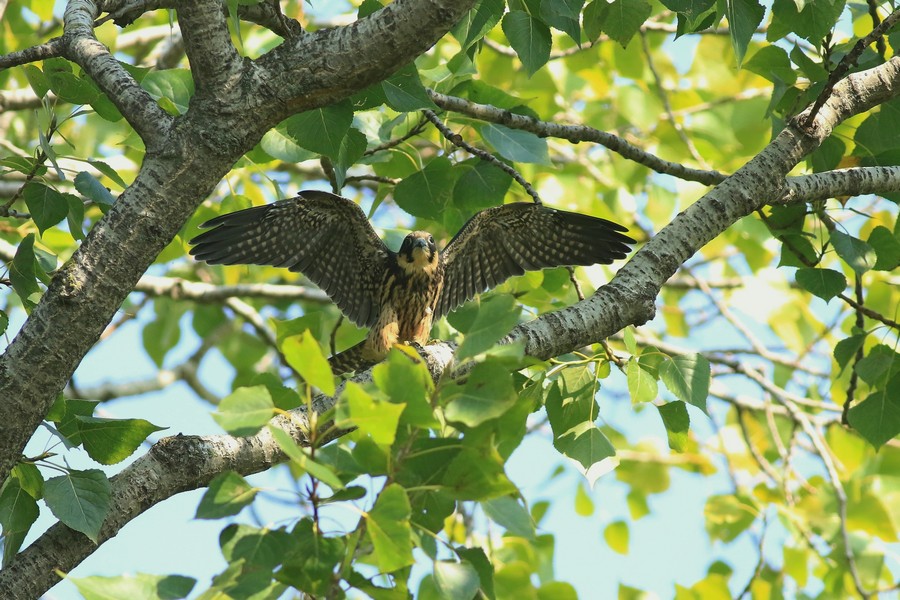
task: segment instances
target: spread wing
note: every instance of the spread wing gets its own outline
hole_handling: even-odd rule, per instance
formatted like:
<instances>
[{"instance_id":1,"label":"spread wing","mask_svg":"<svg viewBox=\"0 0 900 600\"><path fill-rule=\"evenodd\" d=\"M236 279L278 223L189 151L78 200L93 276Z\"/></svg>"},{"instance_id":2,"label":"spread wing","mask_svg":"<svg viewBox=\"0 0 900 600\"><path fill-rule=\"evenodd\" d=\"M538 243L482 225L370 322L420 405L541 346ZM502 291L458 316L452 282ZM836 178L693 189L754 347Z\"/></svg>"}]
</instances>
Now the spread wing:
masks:
<instances>
[{"instance_id":1,"label":"spread wing","mask_svg":"<svg viewBox=\"0 0 900 600\"><path fill-rule=\"evenodd\" d=\"M327 293L347 318L360 326L371 327L377 319L379 311L380 288L391 252L377 236L361 208L350 200L322 191L302 191L297 197L220 216L203 223L201 227L212 228L191 240L191 255L210 264L253 264L283 267L302 273Z\"/></svg>"},{"instance_id":2,"label":"spread wing","mask_svg":"<svg viewBox=\"0 0 900 600\"><path fill-rule=\"evenodd\" d=\"M605 264L625 257L633 240L622 233L628 229L611 221L583 214L563 211L532 203L514 203L483 210L471 218L442 251L445 272L442 292L433 318L445 315L476 295L503 282L510 277L531 270L562 266Z\"/></svg>"}]
</instances>

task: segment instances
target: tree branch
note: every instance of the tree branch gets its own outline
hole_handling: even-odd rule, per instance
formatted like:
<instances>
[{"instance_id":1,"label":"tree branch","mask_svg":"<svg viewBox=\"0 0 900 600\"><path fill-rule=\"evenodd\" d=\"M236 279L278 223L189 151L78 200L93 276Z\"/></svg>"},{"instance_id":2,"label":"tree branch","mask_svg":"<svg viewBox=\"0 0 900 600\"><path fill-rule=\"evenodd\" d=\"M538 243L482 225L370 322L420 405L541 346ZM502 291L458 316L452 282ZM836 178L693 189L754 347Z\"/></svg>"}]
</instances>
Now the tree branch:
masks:
<instances>
[{"instance_id":1,"label":"tree branch","mask_svg":"<svg viewBox=\"0 0 900 600\"><path fill-rule=\"evenodd\" d=\"M99 12L96 4L90 0L70 0L64 14L64 56L81 66L142 138L148 150L152 151L164 145L173 120L134 79L94 35L93 22Z\"/></svg>"},{"instance_id":2,"label":"tree branch","mask_svg":"<svg viewBox=\"0 0 900 600\"><path fill-rule=\"evenodd\" d=\"M500 124L512 128L531 132L541 137L552 137L564 139L576 144L582 142L591 142L599 144L620 155L660 173L691 181L695 181L708 185L714 185L724 180L727 176L717 171L711 171L689 168L681 164L664 160L633 145L618 136L583 125L564 125L540 120L489 105L476 103L465 99L428 90L430 98L440 107L446 110L461 113L477 119Z\"/></svg>"},{"instance_id":3,"label":"tree branch","mask_svg":"<svg viewBox=\"0 0 900 600\"><path fill-rule=\"evenodd\" d=\"M883 194L900 191L900 166L877 166L873 167L859 167L791 177L787 178L787 185L783 195L768 203L774 205L780 204L805 203L846 196L856 196L868 194Z\"/></svg>"},{"instance_id":4,"label":"tree branch","mask_svg":"<svg viewBox=\"0 0 900 600\"><path fill-rule=\"evenodd\" d=\"M287 40L255 61L252 78L256 87L274 93L289 114L308 107L310 99L315 99L320 106L349 96L351 86L356 90L382 80L429 48L475 4L475 0L396 0L373 14L346 26L319 30L313 33ZM299 56L305 57L301 62L295 59Z\"/></svg>"},{"instance_id":5,"label":"tree branch","mask_svg":"<svg viewBox=\"0 0 900 600\"><path fill-rule=\"evenodd\" d=\"M201 436L172 436L160 440L148 452L111 479L111 508L100 531L97 545L83 535L58 522L50 528L0 572L0 598L37 598L59 580L56 570L68 572L96 550L98 545L115 536L124 525L158 503L179 493L204 487L216 476L227 471L248 475L265 470L287 459L269 431L265 428L255 435L242 438L225 435ZM303 407L272 419L270 425L283 429L301 446L309 446L307 410ZM433 344L424 349L423 357L435 380L452 360L454 347L447 344ZM313 408L319 415L333 407L343 388L343 383L332 398L318 394L313 401ZM351 378L356 382L371 381L371 370ZM316 438L325 444L339 434L332 434L331 438ZM330 423L320 425L321 432L329 428Z\"/></svg>"},{"instance_id":6,"label":"tree branch","mask_svg":"<svg viewBox=\"0 0 900 600\"><path fill-rule=\"evenodd\" d=\"M218 0L185 0L177 2L177 8L180 27L196 90L195 98L199 100L214 97L218 104L232 105L242 91L235 84L242 74L242 59L232 43L225 16L222 11L222 3Z\"/></svg>"}]
</instances>

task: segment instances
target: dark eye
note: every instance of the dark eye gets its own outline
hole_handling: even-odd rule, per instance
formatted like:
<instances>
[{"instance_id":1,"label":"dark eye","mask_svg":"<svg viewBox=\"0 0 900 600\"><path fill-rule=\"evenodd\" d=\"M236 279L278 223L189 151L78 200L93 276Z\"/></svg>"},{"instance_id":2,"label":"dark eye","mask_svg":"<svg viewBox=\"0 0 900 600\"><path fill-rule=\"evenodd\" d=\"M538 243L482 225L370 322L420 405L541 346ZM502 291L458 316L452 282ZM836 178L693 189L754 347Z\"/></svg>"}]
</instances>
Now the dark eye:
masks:
<instances>
[{"instance_id":1,"label":"dark eye","mask_svg":"<svg viewBox=\"0 0 900 600\"><path fill-rule=\"evenodd\" d=\"M429 235L428 242L429 240L429 244L434 244L434 240L433 236Z\"/></svg>"}]
</instances>

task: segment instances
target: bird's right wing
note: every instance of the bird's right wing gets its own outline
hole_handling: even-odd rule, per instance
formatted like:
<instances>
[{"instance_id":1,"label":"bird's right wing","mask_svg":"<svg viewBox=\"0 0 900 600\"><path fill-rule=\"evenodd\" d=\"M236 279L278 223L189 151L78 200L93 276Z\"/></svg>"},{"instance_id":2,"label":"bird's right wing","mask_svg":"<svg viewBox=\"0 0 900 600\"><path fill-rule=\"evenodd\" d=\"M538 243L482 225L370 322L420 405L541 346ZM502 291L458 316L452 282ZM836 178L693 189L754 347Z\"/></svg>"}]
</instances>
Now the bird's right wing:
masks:
<instances>
[{"instance_id":1,"label":"bird's right wing","mask_svg":"<svg viewBox=\"0 0 900 600\"><path fill-rule=\"evenodd\" d=\"M323 191L303 191L296 197L219 216L201 224L202 228L213 228L192 239L190 254L210 264L247 264L270 265L301 272L327 293L346 317L359 326L371 327L377 319L380 306L380 290L391 252L377 236L361 208L350 200Z\"/></svg>"},{"instance_id":2,"label":"bird's right wing","mask_svg":"<svg viewBox=\"0 0 900 600\"><path fill-rule=\"evenodd\" d=\"M442 251L445 268L443 288L434 315L435 319L448 313L476 295L503 282L511 276L520 275L527 271L562 266L608 264L627 255L634 240L624 234L626 228L610 221L588 215L555 209L534 203L519 203L508 204L483 210L470 219Z\"/></svg>"}]
</instances>

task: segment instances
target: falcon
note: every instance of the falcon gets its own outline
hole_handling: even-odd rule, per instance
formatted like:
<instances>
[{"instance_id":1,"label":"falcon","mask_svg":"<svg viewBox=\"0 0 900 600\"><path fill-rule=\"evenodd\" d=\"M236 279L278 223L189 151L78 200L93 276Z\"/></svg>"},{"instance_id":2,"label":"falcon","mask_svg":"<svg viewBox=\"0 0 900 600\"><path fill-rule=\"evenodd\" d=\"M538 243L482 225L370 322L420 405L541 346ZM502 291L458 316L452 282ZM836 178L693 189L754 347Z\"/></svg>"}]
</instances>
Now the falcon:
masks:
<instances>
[{"instance_id":1,"label":"falcon","mask_svg":"<svg viewBox=\"0 0 900 600\"><path fill-rule=\"evenodd\" d=\"M325 292L352 323L370 329L365 341L329 359L336 375L366 368L384 359L393 345L403 343L427 344L432 323L482 292L528 270L565 266L605 264L625 257L634 240L623 233L627 228L602 218L554 209L535 203L512 203L483 210L472 217L440 252L431 233L416 230L407 235L397 253L389 249L376 234L362 209L350 200L324 191L303 191L296 197L219 216L200 225L211 229L190 240L192 256L210 264L245 264L270 265L302 273Z\"/></svg>"}]
</instances>

